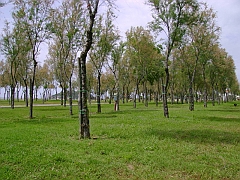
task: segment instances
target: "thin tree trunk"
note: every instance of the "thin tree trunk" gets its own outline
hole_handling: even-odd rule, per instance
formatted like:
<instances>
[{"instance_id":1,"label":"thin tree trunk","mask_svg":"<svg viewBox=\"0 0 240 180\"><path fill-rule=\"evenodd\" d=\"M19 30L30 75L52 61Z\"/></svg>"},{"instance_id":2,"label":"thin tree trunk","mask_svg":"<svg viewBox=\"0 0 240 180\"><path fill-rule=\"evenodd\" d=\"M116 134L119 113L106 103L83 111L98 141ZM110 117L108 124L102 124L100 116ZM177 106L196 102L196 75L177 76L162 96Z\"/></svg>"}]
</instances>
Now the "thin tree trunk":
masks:
<instances>
[{"instance_id":1,"label":"thin tree trunk","mask_svg":"<svg viewBox=\"0 0 240 180\"><path fill-rule=\"evenodd\" d=\"M215 106L215 91L213 86L212 89L212 105Z\"/></svg>"},{"instance_id":2,"label":"thin tree trunk","mask_svg":"<svg viewBox=\"0 0 240 180\"><path fill-rule=\"evenodd\" d=\"M63 86L64 85L60 84L61 90L61 95L60 93L61 97L61 105L63 105L63 93L64 89L63 91Z\"/></svg>"},{"instance_id":3,"label":"thin tree trunk","mask_svg":"<svg viewBox=\"0 0 240 180\"><path fill-rule=\"evenodd\" d=\"M30 102L29 106L30 106L29 118L32 119L33 117L33 99L34 99L33 95L33 91L34 91L32 79L30 77L30 99L29 104Z\"/></svg>"},{"instance_id":4,"label":"thin tree trunk","mask_svg":"<svg viewBox=\"0 0 240 180\"><path fill-rule=\"evenodd\" d=\"M189 89L189 109L190 111L194 111L194 98L193 91L192 82L190 82Z\"/></svg>"},{"instance_id":5,"label":"thin tree trunk","mask_svg":"<svg viewBox=\"0 0 240 180\"><path fill-rule=\"evenodd\" d=\"M27 83L28 82L24 81L25 85L25 104L27 108L28 106L28 88Z\"/></svg>"},{"instance_id":6,"label":"thin tree trunk","mask_svg":"<svg viewBox=\"0 0 240 180\"><path fill-rule=\"evenodd\" d=\"M134 96L133 101L133 107L136 108L136 100L137 92L137 88L135 88Z\"/></svg>"},{"instance_id":7,"label":"thin tree trunk","mask_svg":"<svg viewBox=\"0 0 240 180\"><path fill-rule=\"evenodd\" d=\"M162 98L163 104L164 116L167 118L169 118L168 106L167 101L167 84L169 83L164 84L163 79L162 80Z\"/></svg>"},{"instance_id":8,"label":"thin tree trunk","mask_svg":"<svg viewBox=\"0 0 240 180\"><path fill-rule=\"evenodd\" d=\"M204 86L204 107L207 107L207 101L208 97L206 96L208 96L207 91L207 84L205 74L205 67L203 67L203 72Z\"/></svg>"},{"instance_id":9,"label":"thin tree trunk","mask_svg":"<svg viewBox=\"0 0 240 180\"><path fill-rule=\"evenodd\" d=\"M98 78L97 94L97 112L100 113L101 113L101 96L100 98L101 90L101 75L99 71L98 75L97 79Z\"/></svg>"},{"instance_id":10,"label":"thin tree trunk","mask_svg":"<svg viewBox=\"0 0 240 180\"><path fill-rule=\"evenodd\" d=\"M144 84L145 94L145 99L144 97L145 101L144 99L145 105L145 107L148 107L148 92L146 84L146 81Z\"/></svg>"},{"instance_id":11,"label":"thin tree trunk","mask_svg":"<svg viewBox=\"0 0 240 180\"><path fill-rule=\"evenodd\" d=\"M65 83L64 84L63 92L64 98L63 97L64 104L63 102L64 106L65 107L66 107L67 97L67 89Z\"/></svg>"},{"instance_id":12,"label":"thin tree trunk","mask_svg":"<svg viewBox=\"0 0 240 180\"><path fill-rule=\"evenodd\" d=\"M174 102L174 96L173 89L173 85L171 85L171 104L175 103Z\"/></svg>"},{"instance_id":13,"label":"thin tree trunk","mask_svg":"<svg viewBox=\"0 0 240 180\"><path fill-rule=\"evenodd\" d=\"M128 104L129 98L129 87L127 85L126 96L126 101Z\"/></svg>"},{"instance_id":14,"label":"thin tree trunk","mask_svg":"<svg viewBox=\"0 0 240 180\"><path fill-rule=\"evenodd\" d=\"M122 103L125 104L125 94L126 96L125 91L125 85L123 85L122 90L123 91L122 94Z\"/></svg>"},{"instance_id":15,"label":"thin tree trunk","mask_svg":"<svg viewBox=\"0 0 240 180\"><path fill-rule=\"evenodd\" d=\"M14 109L14 105L15 93L15 86L13 85L11 85L11 101L10 99L11 103L11 108Z\"/></svg>"},{"instance_id":16,"label":"thin tree trunk","mask_svg":"<svg viewBox=\"0 0 240 180\"><path fill-rule=\"evenodd\" d=\"M56 92L55 96L55 100L57 100L57 86L55 89L55 94Z\"/></svg>"},{"instance_id":17,"label":"thin tree trunk","mask_svg":"<svg viewBox=\"0 0 240 180\"><path fill-rule=\"evenodd\" d=\"M73 110L72 105L72 82L70 77L69 84L69 111L70 115L73 115L73 111L72 108Z\"/></svg>"}]
</instances>

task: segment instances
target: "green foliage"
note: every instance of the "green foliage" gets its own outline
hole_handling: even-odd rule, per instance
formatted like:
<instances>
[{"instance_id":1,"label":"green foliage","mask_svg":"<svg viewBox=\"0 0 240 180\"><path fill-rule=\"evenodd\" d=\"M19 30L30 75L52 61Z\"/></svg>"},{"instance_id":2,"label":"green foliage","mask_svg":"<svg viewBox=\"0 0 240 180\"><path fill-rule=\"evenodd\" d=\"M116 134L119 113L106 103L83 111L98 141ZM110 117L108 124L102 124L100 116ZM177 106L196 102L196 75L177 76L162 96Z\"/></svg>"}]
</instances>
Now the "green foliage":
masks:
<instances>
[{"instance_id":1,"label":"green foliage","mask_svg":"<svg viewBox=\"0 0 240 180\"><path fill-rule=\"evenodd\" d=\"M121 104L121 111L113 112L113 105L106 104L102 105L102 114L95 114L96 105L90 105L90 112L92 139L88 140L79 140L78 128L79 126L78 115L68 116L68 109L60 106L36 107L35 119L29 120L27 116L28 108L17 108L13 110L6 108L1 108L0 127L0 160L0 178L5 179L190 179L240 179L240 159L239 152L240 148L239 107L234 107L232 103L228 103L213 107L202 108L202 104L197 104L195 112L189 112L186 105L171 105L172 115L169 119L162 118L161 110L150 103L148 109L141 103L134 110L131 104ZM79 111L75 105L74 112Z\"/></svg>"}]
</instances>

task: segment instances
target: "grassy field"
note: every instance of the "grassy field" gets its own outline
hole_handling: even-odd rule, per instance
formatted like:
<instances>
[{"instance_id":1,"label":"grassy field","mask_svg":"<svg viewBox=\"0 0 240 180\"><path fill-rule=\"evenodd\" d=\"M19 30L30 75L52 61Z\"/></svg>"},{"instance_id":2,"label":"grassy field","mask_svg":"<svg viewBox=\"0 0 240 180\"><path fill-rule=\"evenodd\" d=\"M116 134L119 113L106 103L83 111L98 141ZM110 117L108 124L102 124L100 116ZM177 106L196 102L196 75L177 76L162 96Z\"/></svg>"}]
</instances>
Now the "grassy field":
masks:
<instances>
[{"instance_id":1,"label":"grassy field","mask_svg":"<svg viewBox=\"0 0 240 180\"><path fill-rule=\"evenodd\" d=\"M79 124L77 106L74 106L74 115L70 116L68 107L55 106L43 107L34 107L34 119L28 120L28 108L20 107L14 109L6 108L0 108L0 179L99 179L182 179L220 179L224 180L231 179L240 179L240 104L235 108L232 103L221 104L214 107L209 104L209 108L203 108L203 104L196 104L194 112L190 112L187 105L169 105L170 119L163 118L162 106L156 107L151 103L148 108L139 103L135 110L131 103L120 105L120 112L113 112L113 105L102 104L102 114L95 113L97 109L96 105L90 105L91 140L79 140Z\"/></svg>"}]
</instances>

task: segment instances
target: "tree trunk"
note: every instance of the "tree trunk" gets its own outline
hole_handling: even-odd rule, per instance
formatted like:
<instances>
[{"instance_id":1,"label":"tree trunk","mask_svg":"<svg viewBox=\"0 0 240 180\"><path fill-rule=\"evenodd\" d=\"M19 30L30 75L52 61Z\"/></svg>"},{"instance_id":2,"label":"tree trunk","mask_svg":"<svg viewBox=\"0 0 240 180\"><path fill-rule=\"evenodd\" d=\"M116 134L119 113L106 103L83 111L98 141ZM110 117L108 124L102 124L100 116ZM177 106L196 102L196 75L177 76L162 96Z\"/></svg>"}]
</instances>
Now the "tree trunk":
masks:
<instances>
[{"instance_id":1,"label":"tree trunk","mask_svg":"<svg viewBox=\"0 0 240 180\"><path fill-rule=\"evenodd\" d=\"M119 94L120 94L119 91L119 84L117 79L116 82L117 80L116 89L116 100L114 96L115 105L114 108L115 111L119 111L120 110L119 105L119 99L120 101Z\"/></svg>"},{"instance_id":2,"label":"tree trunk","mask_svg":"<svg viewBox=\"0 0 240 180\"><path fill-rule=\"evenodd\" d=\"M63 95L64 95L63 102L64 107L66 107L67 97L67 88L65 83L64 82Z\"/></svg>"},{"instance_id":3,"label":"tree trunk","mask_svg":"<svg viewBox=\"0 0 240 180\"><path fill-rule=\"evenodd\" d=\"M194 96L193 91L192 84L190 81L189 90L189 109L190 111L194 111Z\"/></svg>"},{"instance_id":4,"label":"tree trunk","mask_svg":"<svg viewBox=\"0 0 240 180\"><path fill-rule=\"evenodd\" d=\"M133 102L133 107L136 108L136 100L137 92L137 88L135 88Z\"/></svg>"},{"instance_id":5,"label":"tree trunk","mask_svg":"<svg viewBox=\"0 0 240 180\"><path fill-rule=\"evenodd\" d=\"M37 92L38 90L36 87L35 89L35 99L37 102L38 98Z\"/></svg>"},{"instance_id":6,"label":"tree trunk","mask_svg":"<svg viewBox=\"0 0 240 180\"><path fill-rule=\"evenodd\" d=\"M163 79L162 77L162 99L163 103L164 117L169 118L168 106L167 101L167 84L169 83L164 84Z\"/></svg>"},{"instance_id":7,"label":"tree trunk","mask_svg":"<svg viewBox=\"0 0 240 180\"><path fill-rule=\"evenodd\" d=\"M88 52L90 49L92 45L93 31L93 27L98 8L99 0L96 0L94 8L94 10L93 11L89 0L86 2L88 3L89 17L89 25L86 36L87 40L82 52L81 52L79 60L78 58L79 70L79 77L80 81L79 83L81 95L80 100L81 98L81 105L80 114L81 114L80 118L79 118L81 122L80 127L80 134L81 138L90 138L89 116L89 111L87 105L87 84L86 65L86 60Z\"/></svg>"},{"instance_id":8,"label":"tree trunk","mask_svg":"<svg viewBox=\"0 0 240 180\"><path fill-rule=\"evenodd\" d=\"M127 85L126 94L126 101L128 104L129 98L129 87Z\"/></svg>"},{"instance_id":9,"label":"tree trunk","mask_svg":"<svg viewBox=\"0 0 240 180\"><path fill-rule=\"evenodd\" d=\"M215 91L213 86L212 89L212 105L215 106Z\"/></svg>"},{"instance_id":10,"label":"tree trunk","mask_svg":"<svg viewBox=\"0 0 240 180\"><path fill-rule=\"evenodd\" d=\"M123 85L122 90L122 103L125 104L125 94L126 96L125 91L125 85Z\"/></svg>"},{"instance_id":11,"label":"tree trunk","mask_svg":"<svg viewBox=\"0 0 240 180\"><path fill-rule=\"evenodd\" d=\"M57 87L56 85L55 91L56 95L55 93L55 100L57 100Z\"/></svg>"},{"instance_id":12,"label":"tree trunk","mask_svg":"<svg viewBox=\"0 0 240 180\"><path fill-rule=\"evenodd\" d=\"M12 83L11 88L11 101L10 99L11 103L11 108L14 109L14 105L15 93L15 87Z\"/></svg>"},{"instance_id":13,"label":"tree trunk","mask_svg":"<svg viewBox=\"0 0 240 180\"><path fill-rule=\"evenodd\" d=\"M28 81L24 80L25 88L25 104L27 108L28 106L28 89L27 82Z\"/></svg>"},{"instance_id":14,"label":"tree trunk","mask_svg":"<svg viewBox=\"0 0 240 180\"><path fill-rule=\"evenodd\" d=\"M70 115L73 115L72 106L72 82L70 77L69 84L69 111Z\"/></svg>"},{"instance_id":15,"label":"tree trunk","mask_svg":"<svg viewBox=\"0 0 240 180\"><path fill-rule=\"evenodd\" d=\"M207 90L207 84L205 74L205 67L203 68L203 72L204 86L204 107L207 107L207 102L208 98L207 95L208 97Z\"/></svg>"},{"instance_id":16,"label":"tree trunk","mask_svg":"<svg viewBox=\"0 0 240 180\"><path fill-rule=\"evenodd\" d=\"M20 100L19 96L20 92L20 87L17 86L17 99L18 103Z\"/></svg>"},{"instance_id":17,"label":"tree trunk","mask_svg":"<svg viewBox=\"0 0 240 180\"><path fill-rule=\"evenodd\" d=\"M101 74L99 71L98 75L97 80L98 78L98 82L97 86L98 84L97 89L97 113L101 113L101 96L100 98L101 90Z\"/></svg>"},{"instance_id":18,"label":"tree trunk","mask_svg":"<svg viewBox=\"0 0 240 180\"><path fill-rule=\"evenodd\" d=\"M87 83L86 70L86 59L87 53L82 52L82 53L80 57L81 78L81 83L80 81L81 86L79 87L81 87L80 92L81 90L81 98L80 96L81 102L81 106L80 113L81 119L80 117L81 123L81 128L80 135L81 133L81 138L90 138L90 134L89 117L89 111L87 105Z\"/></svg>"},{"instance_id":19,"label":"tree trunk","mask_svg":"<svg viewBox=\"0 0 240 180\"><path fill-rule=\"evenodd\" d=\"M155 93L155 102L157 108L158 106L158 98L159 94L157 90Z\"/></svg>"},{"instance_id":20,"label":"tree trunk","mask_svg":"<svg viewBox=\"0 0 240 180\"><path fill-rule=\"evenodd\" d=\"M33 98L34 100L33 94L34 88L33 87L34 85L32 80L30 77L30 99L29 104L30 102L29 106L30 106L29 118L32 119L33 117Z\"/></svg>"},{"instance_id":21,"label":"tree trunk","mask_svg":"<svg viewBox=\"0 0 240 180\"><path fill-rule=\"evenodd\" d=\"M63 86L60 82L61 91L61 95L60 93L61 97L61 105L63 105L63 93L64 89L63 91Z\"/></svg>"},{"instance_id":22,"label":"tree trunk","mask_svg":"<svg viewBox=\"0 0 240 180\"><path fill-rule=\"evenodd\" d=\"M145 96L144 98L145 100L144 101L145 107L148 107L148 93L147 89L146 82L144 84L145 94L144 92Z\"/></svg>"},{"instance_id":23,"label":"tree trunk","mask_svg":"<svg viewBox=\"0 0 240 180\"><path fill-rule=\"evenodd\" d=\"M171 104L174 104L174 96L173 89L173 85L171 85Z\"/></svg>"}]
</instances>

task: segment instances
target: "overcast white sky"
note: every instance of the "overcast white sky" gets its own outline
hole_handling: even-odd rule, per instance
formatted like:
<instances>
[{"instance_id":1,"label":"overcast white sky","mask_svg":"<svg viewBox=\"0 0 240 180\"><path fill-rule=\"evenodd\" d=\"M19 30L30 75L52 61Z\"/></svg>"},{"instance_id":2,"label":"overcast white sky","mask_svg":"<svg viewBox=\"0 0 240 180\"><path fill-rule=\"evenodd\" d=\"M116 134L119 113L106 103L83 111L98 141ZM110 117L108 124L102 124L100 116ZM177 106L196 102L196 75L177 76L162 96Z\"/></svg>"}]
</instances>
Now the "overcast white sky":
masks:
<instances>
[{"instance_id":1,"label":"overcast white sky","mask_svg":"<svg viewBox=\"0 0 240 180\"><path fill-rule=\"evenodd\" d=\"M221 37L220 41L223 48L225 48L228 53L232 56L235 62L237 77L240 82L240 0L202 0L205 2L216 11L218 16L217 20L218 24L222 29ZM148 22L150 22L152 19L150 8L149 6L145 4L146 0L117 0L116 3L118 7L119 11L118 19L116 20L116 24L121 32L121 35L124 36L125 32L132 26L141 26L146 27ZM7 7L0 8L0 33L3 26L4 19L11 19L11 10L9 6L5 6ZM43 61L47 52L45 49L41 56L39 60Z\"/></svg>"}]
</instances>

